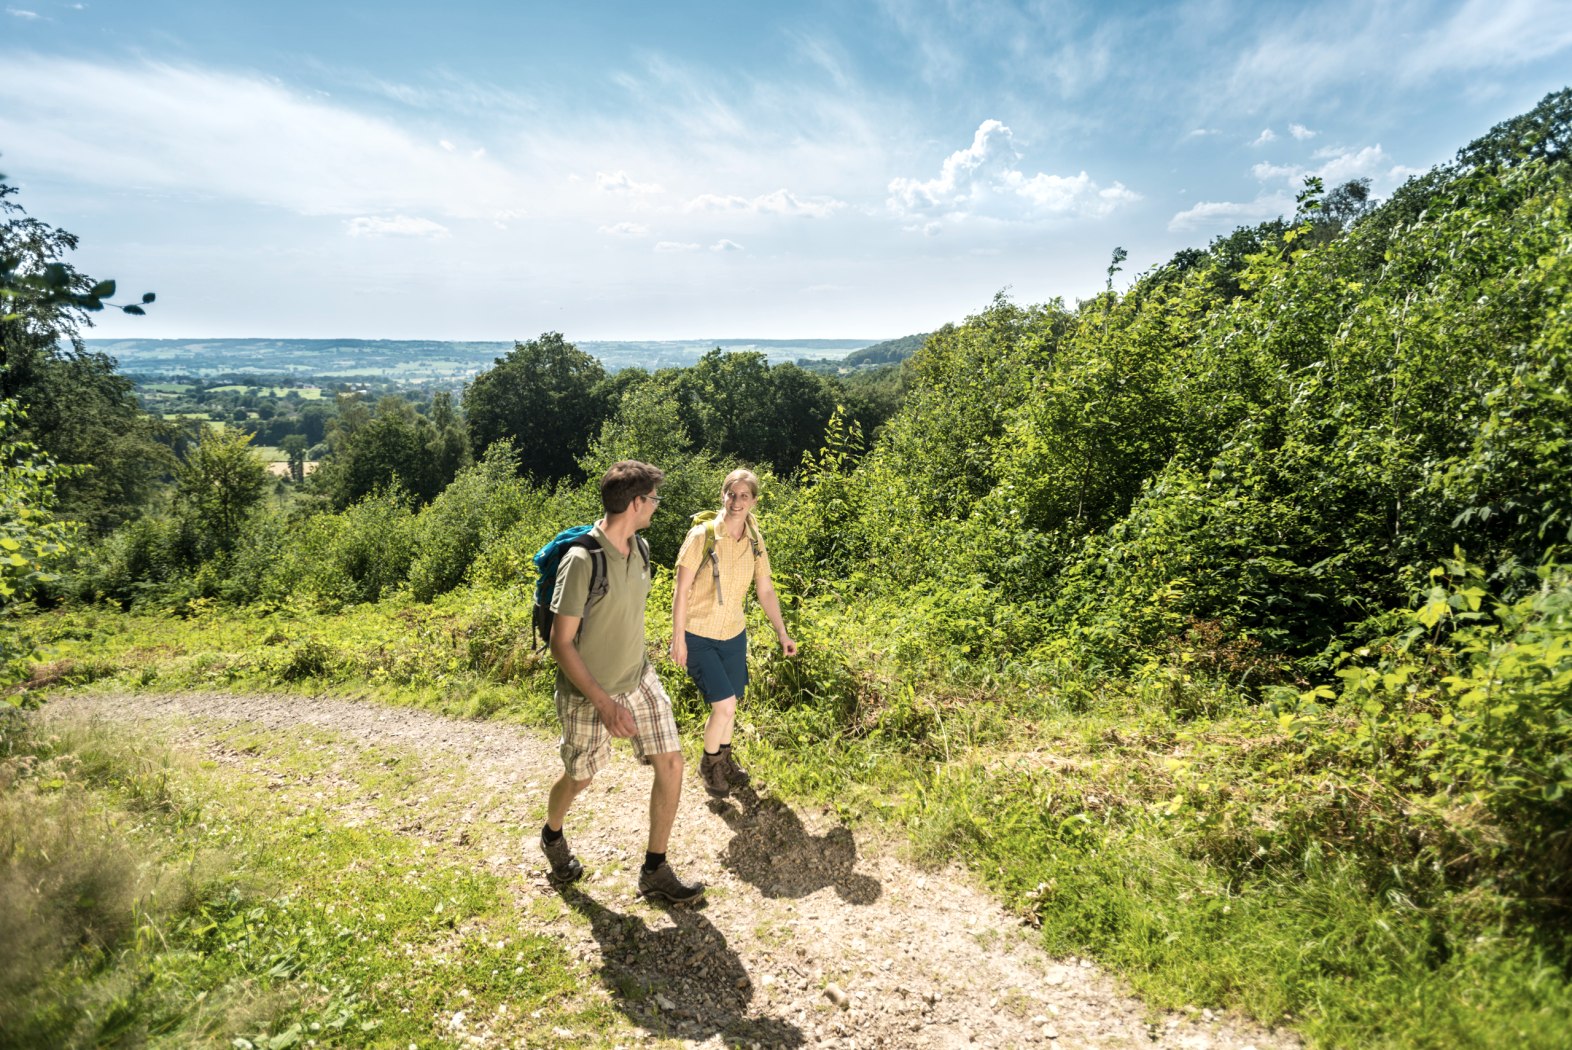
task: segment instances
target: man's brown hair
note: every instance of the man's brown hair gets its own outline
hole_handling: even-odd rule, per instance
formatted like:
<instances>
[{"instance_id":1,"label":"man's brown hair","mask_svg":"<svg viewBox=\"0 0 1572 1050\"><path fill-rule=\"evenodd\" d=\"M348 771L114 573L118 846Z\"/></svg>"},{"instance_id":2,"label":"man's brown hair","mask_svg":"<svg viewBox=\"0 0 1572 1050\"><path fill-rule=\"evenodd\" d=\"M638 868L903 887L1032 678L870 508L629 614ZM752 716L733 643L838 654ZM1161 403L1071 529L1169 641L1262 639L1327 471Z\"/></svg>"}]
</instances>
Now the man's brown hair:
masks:
<instances>
[{"instance_id":1,"label":"man's brown hair","mask_svg":"<svg viewBox=\"0 0 1572 1050\"><path fill-rule=\"evenodd\" d=\"M624 460L613 464L601 479L600 488L603 508L609 514L623 513L637 496L651 495L663 480L665 472L654 466L637 460Z\"/></svg>"}]
</instances>

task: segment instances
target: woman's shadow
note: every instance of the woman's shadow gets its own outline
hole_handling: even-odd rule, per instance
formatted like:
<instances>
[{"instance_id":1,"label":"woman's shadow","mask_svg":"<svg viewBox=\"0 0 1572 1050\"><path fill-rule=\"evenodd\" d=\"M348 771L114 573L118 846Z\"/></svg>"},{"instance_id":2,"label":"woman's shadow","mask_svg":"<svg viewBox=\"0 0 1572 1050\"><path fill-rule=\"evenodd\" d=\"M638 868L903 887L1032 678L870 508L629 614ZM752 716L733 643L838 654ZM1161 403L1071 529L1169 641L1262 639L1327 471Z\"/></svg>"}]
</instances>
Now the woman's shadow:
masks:
<instances>
[{"instance_id":1,"label":"woman's shadow","mask_svg":"<svg viewBox=\"0 0 1572 1050\"><path fill-rule=\"evenodd\" d=\"M854 872L857 847L850 830L840 825L819 836L810 835L795 811L777 799L762 799L750 784L733 790L737 805L713 799L709 807L726 821L735 833L720 857L721 863L768 898L800 898L831 885L844 902L867 906L880 898L881 884L874 878Z\"/></svg>"},{"instance_id":2,"label":"woman's shadow","mask_svg":"<svg viewBox=\"0 0 1572 1050\"><path fill-rule=\"evenodd\" d=\"M727 1043L753 1043L770 1048L803 1046L806 1040L800 1029L780 1019L747 1015L754 992L751 978L720 932L697 910L679 906L668 910L672 925L655 929L641 917L611 910L573 884L558 890L564 902L589 920L601 954L600 976L625 1014L634 1022L660 1035L704 1041L719 1033Z\"/></svg>"}]
</instances>

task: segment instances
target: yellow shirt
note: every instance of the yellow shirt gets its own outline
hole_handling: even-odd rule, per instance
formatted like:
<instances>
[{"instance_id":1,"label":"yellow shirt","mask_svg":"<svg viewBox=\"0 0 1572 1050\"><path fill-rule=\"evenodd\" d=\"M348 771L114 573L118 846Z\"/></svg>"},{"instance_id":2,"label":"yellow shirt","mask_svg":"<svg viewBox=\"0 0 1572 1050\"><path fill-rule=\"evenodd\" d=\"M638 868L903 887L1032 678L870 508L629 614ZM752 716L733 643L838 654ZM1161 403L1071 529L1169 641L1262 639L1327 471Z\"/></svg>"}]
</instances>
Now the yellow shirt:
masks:
<instances>
[{"instance_id":1,"label":"yellow shirt","mask_svg":"<svg viewBox=\"0 0 1572 1050\"><path fill-rule=\"evenodd\" d=\"M752 544L747 530L739 541L730 539L722 526L714 548L719 560L721 601L717 601L713 563L702 557L708 523L701 523L690 529L678 554L677 567L691 569L694 573L686 609L686 631L709 639L724 640L734 638L745 630L745 603L750 583L769 582L769 559L760 534L760 551L757 558L753 557ZM750 524L755 531L758 525L750 517Z\"/></svg>"}]
</instances>

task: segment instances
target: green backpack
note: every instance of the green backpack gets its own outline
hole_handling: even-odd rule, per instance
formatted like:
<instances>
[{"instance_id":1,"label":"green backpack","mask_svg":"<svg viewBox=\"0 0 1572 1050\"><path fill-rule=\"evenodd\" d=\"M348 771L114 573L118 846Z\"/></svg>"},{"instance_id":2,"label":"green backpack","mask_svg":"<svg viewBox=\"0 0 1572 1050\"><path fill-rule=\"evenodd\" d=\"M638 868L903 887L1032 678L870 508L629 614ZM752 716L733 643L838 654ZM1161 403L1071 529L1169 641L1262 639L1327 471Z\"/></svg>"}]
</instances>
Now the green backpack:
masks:
<instances>
[{"instance_id":1,"label":"green backpack","mask_svg":"<svg viewBox=\"0 0 1572 1050\"><path fill-rule=\"evenodd\" d=\"M719 511L709 510L692 515L691 519L694 525L705 524L704 538L701 560L708 560L711 565L717 605L724 605L723 597L720 586L720 575L717 543L725 517ZM746 534L749 538L753 556L756 561L762 552L762 542L754 517L750 513L746 520Z\"/></svg>"}]
</instances>

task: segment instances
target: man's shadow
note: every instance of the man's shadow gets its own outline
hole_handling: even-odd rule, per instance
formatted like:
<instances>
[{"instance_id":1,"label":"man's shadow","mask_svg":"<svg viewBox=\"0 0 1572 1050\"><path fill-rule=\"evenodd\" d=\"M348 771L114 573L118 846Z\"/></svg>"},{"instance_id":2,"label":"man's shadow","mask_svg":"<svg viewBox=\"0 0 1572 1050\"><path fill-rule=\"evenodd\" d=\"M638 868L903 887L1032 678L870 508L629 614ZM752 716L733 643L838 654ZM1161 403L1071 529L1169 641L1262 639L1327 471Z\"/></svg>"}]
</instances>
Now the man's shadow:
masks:
<instances>
[{"instance_id":1,"label":"man's shadow","mask_svg":"<svg viewBox=\"0 0 1572 1050\"><path fill-rule=\"evenodd\" d=\"M564 902L589 920L601 953L600 976L620 1008L632 1021L660 1035L703 1041L719 1033L727 1043L755 1043L768 1048L796 1048L806 1043L802 1030L778 1018L747 1016L754 992L752 979L721 933L699 911L685 906L667 909L673 925L654 929L641 917L611 910L572 884L558 890Z\"/></svg>"},{"instance_id":2,"label":"man's shadow","mask_svg":"<svg viewBox=\"0 0 1572 1050\"><path fill-rule=\"evenodd\" d=\"M726 821L735 833L720 857L722 864L769 898L801 898L830 885L846 903L864 905L874 903L882 892L878 880L855 872L856 845L850 830L840 825L819 836L810 835L795 811L777 799L762 799L750 784L733 790L736 803L713 799L709 807Z\"/></svg>"}]
</instances>

